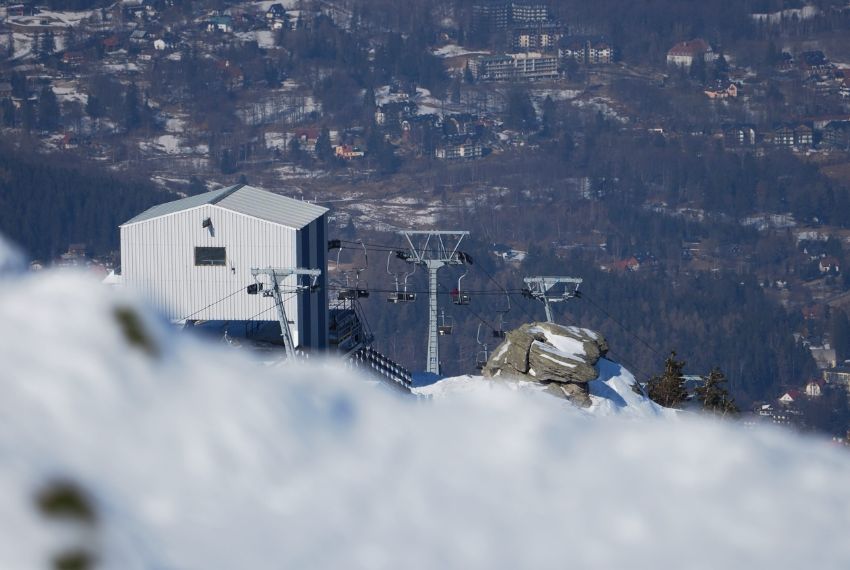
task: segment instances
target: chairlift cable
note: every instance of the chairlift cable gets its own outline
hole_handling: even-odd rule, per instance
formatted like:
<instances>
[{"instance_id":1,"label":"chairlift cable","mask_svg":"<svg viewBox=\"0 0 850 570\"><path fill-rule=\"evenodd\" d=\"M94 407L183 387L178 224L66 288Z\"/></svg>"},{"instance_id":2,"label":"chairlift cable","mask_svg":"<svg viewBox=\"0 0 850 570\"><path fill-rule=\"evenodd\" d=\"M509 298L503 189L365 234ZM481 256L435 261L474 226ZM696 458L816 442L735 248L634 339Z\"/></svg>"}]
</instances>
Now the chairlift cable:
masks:
<instances>
[{"instance_id":1,"label":"chairlift cable","mask_svg":"<svg viewBox=\"0 0 850 570\"><path fill-rule=\"evenodd\" d=\"M177 320L179 321L184 321L197 314L226 300L245 290L246 286L241 286L240 288L220 299L211 303L204 307L186 316Z\"/></svg>"}]
</instances>

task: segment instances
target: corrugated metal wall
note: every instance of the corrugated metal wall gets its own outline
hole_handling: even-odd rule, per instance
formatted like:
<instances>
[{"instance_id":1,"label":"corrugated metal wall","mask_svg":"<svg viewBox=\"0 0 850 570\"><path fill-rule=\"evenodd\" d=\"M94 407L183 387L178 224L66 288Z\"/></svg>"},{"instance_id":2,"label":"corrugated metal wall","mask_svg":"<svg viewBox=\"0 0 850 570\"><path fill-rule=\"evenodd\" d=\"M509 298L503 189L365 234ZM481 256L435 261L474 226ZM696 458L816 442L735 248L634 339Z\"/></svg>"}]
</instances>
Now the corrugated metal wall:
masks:
<instances>
[{"instance_id":1,"label":"corrugated metal wall","mask_svg":"<svg viewBox=\"0 0 850 570\"><path fill-rule=\"evenodd\" d=\"M217 320L277 320L273 299L259 295L247 295L245 287L254 282L250 272L251 267L295 267L305 258L298 249L300 233L316 235L314 239L308 238L312 252L308 257L309 267L322 269L326 273L326 243L317 239L326 232L326 215L299 231L211 205L204 206L121 227L121 252L122 280L125 285L137 290L157 308L171 319ZM301 332L309 329L310 335L304 344L318 348L326 345L326 290L323 286L321 293L303 294L313 298L301 307L312 317L308 326L301 322L297 295L284 293L287 315L296 323L292 328L295 344L301 344ZM226 266L194 266L194 247L226 247ZM285 279L285 288L295 287L295 277ZM202 227L203 220L210 217L213 231Z\"/></svg>"}]
</instances>

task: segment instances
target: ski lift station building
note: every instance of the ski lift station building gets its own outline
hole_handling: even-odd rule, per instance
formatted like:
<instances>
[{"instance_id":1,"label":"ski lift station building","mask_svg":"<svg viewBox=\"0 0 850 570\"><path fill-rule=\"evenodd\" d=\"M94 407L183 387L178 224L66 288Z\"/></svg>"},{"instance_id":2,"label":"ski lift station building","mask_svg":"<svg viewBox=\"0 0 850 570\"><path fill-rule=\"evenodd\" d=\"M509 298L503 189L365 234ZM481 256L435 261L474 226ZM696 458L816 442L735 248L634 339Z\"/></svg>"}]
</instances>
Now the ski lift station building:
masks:
<instances>
[{"instance_id":1,"label":"ski lift station building","mask_svg":"<svg viewBox=\"0 0 850 570\"><path fill-rule=\"evenodd\" d=\"M223 321L228 322L277 321L277 311L272 297L247 294L246 287L259 280L269 287L269 276L253 277L251 268L301 268L322 270L315 289L295 293L297 284L306 284L303 277L289 276L281 281L281 290L295 346L311 349L326 349L328 336L327 261L327 208L246 185L237 185L154 206L120 225L121 284L139 293L172 321Z\"/></svg>"}]
</instances>

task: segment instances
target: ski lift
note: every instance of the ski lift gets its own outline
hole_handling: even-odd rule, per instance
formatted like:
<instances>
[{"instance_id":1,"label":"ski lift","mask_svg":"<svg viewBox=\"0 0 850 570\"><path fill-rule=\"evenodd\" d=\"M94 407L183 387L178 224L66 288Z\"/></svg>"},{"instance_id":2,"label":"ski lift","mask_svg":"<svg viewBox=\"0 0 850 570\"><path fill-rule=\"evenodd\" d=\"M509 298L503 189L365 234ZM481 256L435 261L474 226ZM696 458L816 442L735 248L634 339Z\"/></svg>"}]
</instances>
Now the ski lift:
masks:
<instances>
[{"instance_id":1,"label":"ski lift","mask_svg":"<svg viewBox=\"0 0 850 570\"><path fill-rule=\"evenodd\" d=\"M510 311L511 307L510 300L510 296L506 290L507 307L503 310L496 311L499 313L498 327L492 331L493 338L504 339L506 335L505 330L504 315Z\"/></svg>"},{"instance_id":2,"label":"ski lift","mask_svg":"<svg viewBox=\"0 0 850 570\"><path fill-rule=\"evenodd\" d=\"M468 274L468 268L458 279L457 288L452 290L450 293L451 298L453 303L457 305L470 305L470 297L469 293L464 290L461 285L462 279Z\"/></svg>"},{"instance_id":3,"label":"ski lift","mask_svg":"<svg viewBox=\"0 0 850 570\"><path fill-rule=\"evenodd\" d=\"M387 301L395 304L399 303L412 302L416 300L416 294L412 292L408 292L408 279L416 272L416 264L413 264L413 270L409 272L394 273L390 269L390 261L393 255L393 251L389 253L387 261L387 273L394 278L395 291L388 294Z\"/></svg>"},{"instance_id":4,"label":"ski lift","mask_svg":"<svg viewBox=\"0 0 850 570\"><path fill-rule=\"evenodd\" d=\"M361 298L367 298L369 294L368 288L361 288L359 285L360 274L368 269L368 255L364 243L360 240L360 244L363 248L365 263L364 267L360 267L353 270L355 275L353 287L350 283L350 272L344 272L345 282L345 286L338 291L337 300L344 301L354 301ZM342 249L341 246L338 250L335 270L339 269L340 254Z\"/></svg>"},{"instance_id":5,"label":"ski lift","mask_svg":"<svg viewBox=\"0 0 850 570\"><path fill-rule=\"evenodd\" d=\"M454 321L452 317L446 317L444 311L442 311L440 323L437 328L438 330L438 334L441 336L451 335L453 331L453 325Z\"/></svg>"},{"instance_id":6,"label":"ski lift","mask_svg":"<svg viewBox=\"0 0 850 570\"><path fill-rule=\"evenodd\" d=\"M480 341L481 324L479 323L476 336L476 341L482 348L476 355L476 364L475 366L478 371L482 370L489 360L489 356L487 344Z\"/></svg>"}]
</instances>

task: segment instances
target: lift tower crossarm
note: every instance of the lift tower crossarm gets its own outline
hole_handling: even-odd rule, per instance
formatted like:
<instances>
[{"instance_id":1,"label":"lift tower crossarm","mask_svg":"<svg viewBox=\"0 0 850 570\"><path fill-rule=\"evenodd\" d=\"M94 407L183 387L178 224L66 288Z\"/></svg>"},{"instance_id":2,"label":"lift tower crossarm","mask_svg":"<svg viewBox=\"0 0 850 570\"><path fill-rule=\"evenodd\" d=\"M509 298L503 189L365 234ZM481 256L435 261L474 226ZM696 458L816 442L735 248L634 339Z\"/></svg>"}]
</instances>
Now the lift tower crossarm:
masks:
<instances>
[{"instance_id":1,"label":"lift tower crossarm","mask_svg":"<svg viewBox=\"0 0 850 570\"><path fill-rule=\"evenodd\" d=\"M527 288L527 295L532 298L543 302L546 314L547 322L554 323L550 303L562 302L579 296L579 286L584 282L582 278L559 276L535 276L523 278ZM560 284L567 285L561 295L550 295L549 293L552 288ZM574 285L572 290L567 286Z\"/></svg>"},{"instance_id":2,"label":"lift tower crossarm","mask_svg":"<svg viewBox=\"0 0 850 570\"><path fill-rule=\"evenodd\" d=\"M468 231L439 230L431 231L400 231L399 234L405 237L410 248L410 255L406 260L411 263L421 265L427 268L429 273L429 329L427 351L427 372L439 375L440 371L439 356L438 326L437 275L439 269L447 265L459 265L465 263L468 257L459 250L463 238L469 235ZM420 242L419 247L414 242L418 237Z\"/></svg>"},{"instance_id":3,"label":"lift tower crossarm","mask_svg":"<svg viewBox=\"0 0 850 570\"><path fill-rule=\"evenodd\" d=\"M297 357L290 327L280 289L282 280L291 276L310 276L310 286L305 286L296 284L295 291L299 293L314 288L321 273L320 269L282 268L270 268L252 268L251 273L257 281L257 275L268 275L271 280L271 290L263 293L273 297L277 308L278 316L287 359L293 359Z\"/></svg>"}]
</instances>

